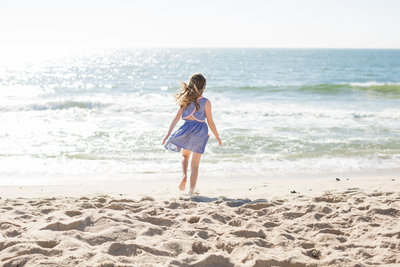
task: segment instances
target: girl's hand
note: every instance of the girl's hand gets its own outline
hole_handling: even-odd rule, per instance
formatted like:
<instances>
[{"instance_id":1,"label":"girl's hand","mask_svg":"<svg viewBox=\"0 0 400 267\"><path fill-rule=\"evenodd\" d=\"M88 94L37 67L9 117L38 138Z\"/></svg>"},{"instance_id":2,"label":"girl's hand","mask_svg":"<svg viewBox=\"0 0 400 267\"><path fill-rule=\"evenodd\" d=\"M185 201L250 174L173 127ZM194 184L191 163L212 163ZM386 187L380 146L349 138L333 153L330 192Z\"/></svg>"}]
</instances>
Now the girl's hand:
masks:
<instances>
[{"instance_id":1,"label":"girl's hand","mask_svg":"<svg viewBox=\"0 0 400 267\"><path fill-rule=\"evenodd\" d=\"M217 140L220 147L222 144L222 143L220 139L218 137L218 140Z\"/></svg>"},{"instance_id":2,"label":"girl's hand","mask_svg":"<svg viewBox=\"0 0 400 267\"><path fill-rule=\"evenodd\" d=\"M164 145L166 141L169 137L169 134L166 136L165 137L163 140L162 144Z\"/></svg>"}]
</instances>

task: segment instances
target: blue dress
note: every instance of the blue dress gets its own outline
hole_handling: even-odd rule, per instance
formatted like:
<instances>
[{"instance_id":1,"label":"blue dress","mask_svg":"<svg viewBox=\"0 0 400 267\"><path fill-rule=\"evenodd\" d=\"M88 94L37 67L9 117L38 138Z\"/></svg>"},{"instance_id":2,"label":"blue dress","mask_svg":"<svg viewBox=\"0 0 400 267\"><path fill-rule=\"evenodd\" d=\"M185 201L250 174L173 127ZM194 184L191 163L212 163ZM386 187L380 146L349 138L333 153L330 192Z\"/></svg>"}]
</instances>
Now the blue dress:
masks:
<instances>
[{"instance_id":1,"label":"blue dress","mask_svg":"<svg viewBox=\"0 0 400 267\"><path fill-rule=\"evenodd\" d=\"M197 100L200 106L199 110L196 110L195 103L193 102L183 111L182 115L182 119L185 120L184 124L176 131L172 134L165 144L165 148L169 149L176 152L180 152L181 148L194 152L198 153L203 154L207 143L209 138L207 122L206 124L205 119L205 104L208 99L201 97ZM193 114L194 120L188 120L187 118L191 116Z\"/></svg>"}]
</instances>

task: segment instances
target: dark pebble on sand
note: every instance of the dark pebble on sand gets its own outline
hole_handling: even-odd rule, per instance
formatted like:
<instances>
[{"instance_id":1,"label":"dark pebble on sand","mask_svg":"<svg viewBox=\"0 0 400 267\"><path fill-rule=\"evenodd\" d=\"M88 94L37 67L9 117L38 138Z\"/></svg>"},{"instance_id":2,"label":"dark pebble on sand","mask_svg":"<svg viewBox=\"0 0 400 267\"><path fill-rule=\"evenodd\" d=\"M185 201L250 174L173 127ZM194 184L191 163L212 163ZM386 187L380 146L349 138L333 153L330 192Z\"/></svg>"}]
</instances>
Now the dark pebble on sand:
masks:
<instances>
[{"instance_id":1,"label":"dark pebble on sand","mask_svg":"<svg viewBox=\"0 0 400 267\"><path fill-rule=\"evenodd\" d=\"M336 181L340 181L340 178L336 178Z\"/></svg>"}]
</instances>

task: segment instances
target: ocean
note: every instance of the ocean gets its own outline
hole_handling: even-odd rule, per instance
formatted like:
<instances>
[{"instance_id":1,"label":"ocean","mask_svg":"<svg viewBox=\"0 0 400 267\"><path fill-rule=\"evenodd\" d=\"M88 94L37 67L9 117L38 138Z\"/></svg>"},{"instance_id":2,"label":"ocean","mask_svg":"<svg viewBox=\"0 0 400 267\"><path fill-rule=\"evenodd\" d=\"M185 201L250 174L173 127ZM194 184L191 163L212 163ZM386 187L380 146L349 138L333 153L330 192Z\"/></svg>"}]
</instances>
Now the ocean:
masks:
<instances>
[{"instance_id":1,"label":"ocean","mask_svg":"<svg viewBox=\"0 0 400 267\"><path fill-rule=\"evenodd\" d=\"M199 180L203 177L249 177L322 176L343 177L347 175L398 174L400 169L400 50L337 49L185 48L156 48L152 49L112 49L61 55L17 65L0 62L0 185L33 184L64 184L129 182L144 179L176 179L180 177L180 154L165 150L161 143L178 108L174 96L183 81L187 81L192 73L201 72L208 80L204 94L212 103L213 115L223 143L220 148L212 135L201 160Z\"/></svg>"}]
</instances>

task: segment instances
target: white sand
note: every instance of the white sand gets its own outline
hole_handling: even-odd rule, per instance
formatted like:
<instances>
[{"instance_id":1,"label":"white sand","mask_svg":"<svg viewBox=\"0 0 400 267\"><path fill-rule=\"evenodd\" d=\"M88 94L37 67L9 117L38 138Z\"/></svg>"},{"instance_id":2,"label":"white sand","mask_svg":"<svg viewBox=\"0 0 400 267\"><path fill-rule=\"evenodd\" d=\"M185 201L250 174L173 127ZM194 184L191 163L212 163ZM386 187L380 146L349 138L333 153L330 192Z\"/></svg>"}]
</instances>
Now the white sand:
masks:
<instances>
[{"instance_id":1,"label":"white sand","mask_svg":"<svg viewBox=\"0 0 400 267\"><path fill-rule=\"evenodd\" d=\"M43 186L0 186L0 266L313 266L328 266L400 265L400 177L380 177L382 178L332 179L302 179L235 182L224 181L200 180L198 186L201 194L192 198L176 190L179 182L123 184L119 185Z\"/></svg>"}]
</instances>

